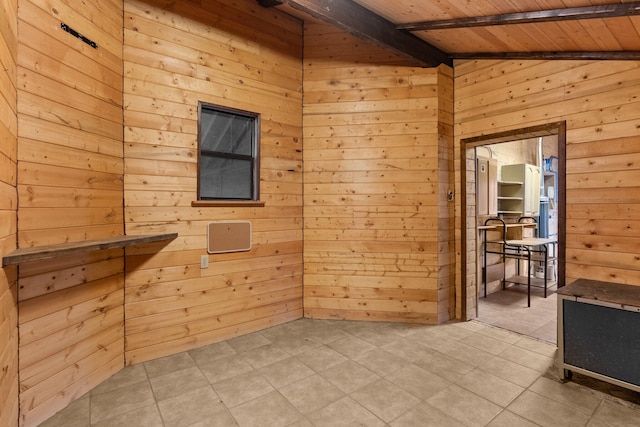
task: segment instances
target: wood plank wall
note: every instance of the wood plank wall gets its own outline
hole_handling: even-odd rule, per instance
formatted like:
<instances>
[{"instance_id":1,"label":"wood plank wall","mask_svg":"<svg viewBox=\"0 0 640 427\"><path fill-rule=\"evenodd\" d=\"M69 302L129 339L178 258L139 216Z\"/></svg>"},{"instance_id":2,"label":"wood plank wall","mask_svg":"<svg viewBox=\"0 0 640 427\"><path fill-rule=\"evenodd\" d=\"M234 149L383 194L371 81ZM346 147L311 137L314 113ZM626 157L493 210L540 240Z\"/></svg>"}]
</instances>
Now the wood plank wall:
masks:
<instances>
[{"instance_id":1,"label":"wood plank wall","mask_svg":"<svg viewBox=\"0 0 640 427\"><path fill-rule=\"evenodd\" d=\"M461 61L455 63L455 99L456 159L460 159L459 140L463 138L566 120L567 126L567 251L567 284L580 277L640 285L639 237L640 187L640 89L640 61ZM456 188L459 195L460 184L458 168ZM466 234L472 240L474 232ZM459 214L455 220L460 223Z\"/></svg>"},{"instance_id":2,"label":"wood plank wall","mask_svg":"<svg viewBox=\"0 0 640 427\"><path fill-rule=\"evenodd\" d=\"M127 235L177 231L180 236L165 247L141 248L127 252L126 315L126 364L132 364L229 338L299 318L302 313L302 26L300 22L273 9L260 8L253 0L184 1L180 2L126 0L124 29L125 217ZM197 166L197 106L198 100L261 113L261 198L265 207L192 207L191 202L196 200ZM206 226L209 221L249 220L253 227L253 249L248 252L210 255L208 269L200 269L200 257L206 254Z\"/></svg>"},{"instance_id":3,"label":"wood plank wall","mask_svg":"<svg viewBox=\"0 0 640 427\"><path fill-rule=\"evenodd\" d=\"M81 0L56 1L40 0L20 0L18 16L19 35L18 66L18 246L27 247L112 236L123 234L122 59L122 3L114 0L87 3ZM24 426L36 425L66 406L124 366L124 259L122 250L112 250L83 256L22 264L19 268L20 392L20 423ZM61 29L62 22L97 43L97 50Z\"/></svg>"},{"instance_id":4,"label":"wood plank wall","mask_svg":"<svg viewBox=\"0 0 640 427\"><path fill-rule=\"evenodd\" d=\"M0 0L0 71L0 135L0 257L9 254L16 249L17 218L17 192L16 188L17 154L17 51L18 44L17 27L17 0ZM14 427L18 425L19 395L18 373L17 282L17 268L13 266L0 269L0 426Z\"/></svg>"},{"instance_id":5,"label":"wood plank wall","mask_svg":"<svg viewBox=\"0 0 640 427\"><path fill-rule=\"evenodd\" d=\"M307 23L305 27L304 120L305 279L304 304L306 317L435 323L449 319L453 258L450 254L453 229L448 217L451 206L446 202L452 176L452 78L450 69L423 69L410 67L388 53L336 29L319 24Z\"/></svg>"},{"instance_id":6,"label":"wood plank wall","mask_svg":"<svg viewBox=\"0 0 640 427\"><path fill-rule=\"evenodd\" d=\"M438 69L438 263L439 267L438 286L438 319L440 323L456 318L455 300L456 296L455 283L456 268L455 239L456 232L454 219L455 215L455 203L454 198L455 180L454 137L454 92L453 69L441 65Z\"/></svg>"}]
</instances>

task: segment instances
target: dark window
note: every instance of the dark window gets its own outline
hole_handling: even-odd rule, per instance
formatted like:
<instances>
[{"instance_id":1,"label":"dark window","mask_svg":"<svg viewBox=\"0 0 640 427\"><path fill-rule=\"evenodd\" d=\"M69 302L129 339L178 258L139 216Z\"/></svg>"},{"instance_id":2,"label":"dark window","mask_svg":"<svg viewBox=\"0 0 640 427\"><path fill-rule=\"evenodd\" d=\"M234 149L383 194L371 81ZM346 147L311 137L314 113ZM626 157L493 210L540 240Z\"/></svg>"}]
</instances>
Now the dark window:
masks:
<instances>
[{"instance_id":1,"label":"dark window","mask_svg":"<svg viewBox=\"0 0 640 427\"><path fill-rule=\"evenodd\" d=\"M258 200L259 194L259 114L199 102L198 138L198 200Z\"/></svg>"}]
</instances>

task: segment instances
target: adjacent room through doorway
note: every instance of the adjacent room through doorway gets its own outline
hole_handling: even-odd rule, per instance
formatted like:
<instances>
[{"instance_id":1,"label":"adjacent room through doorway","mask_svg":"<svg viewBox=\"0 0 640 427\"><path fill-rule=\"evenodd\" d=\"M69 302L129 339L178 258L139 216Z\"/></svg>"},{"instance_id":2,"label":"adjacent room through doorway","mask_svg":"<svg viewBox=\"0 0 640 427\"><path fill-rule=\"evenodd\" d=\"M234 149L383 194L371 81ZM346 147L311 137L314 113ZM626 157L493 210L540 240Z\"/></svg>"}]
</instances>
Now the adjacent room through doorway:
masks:
<instances>
[{"instance_id":1,"label":"adjacent room through doorway","mask_svg":"<svg viewBox=\"0 0 640 427\"><path fill-rule=\"evenodd\" d=\"M565 209L564 190L565 136L562 122L551 125L486 136L463 141L463 153L466 164L466 193L463 211L467 216L466 257L467 279L475 282L474 295L466 295L467 304L475 304L475 314L479 321L551 343L556 343L556 289L564 284Z\"/></svg>"}]
</instances>

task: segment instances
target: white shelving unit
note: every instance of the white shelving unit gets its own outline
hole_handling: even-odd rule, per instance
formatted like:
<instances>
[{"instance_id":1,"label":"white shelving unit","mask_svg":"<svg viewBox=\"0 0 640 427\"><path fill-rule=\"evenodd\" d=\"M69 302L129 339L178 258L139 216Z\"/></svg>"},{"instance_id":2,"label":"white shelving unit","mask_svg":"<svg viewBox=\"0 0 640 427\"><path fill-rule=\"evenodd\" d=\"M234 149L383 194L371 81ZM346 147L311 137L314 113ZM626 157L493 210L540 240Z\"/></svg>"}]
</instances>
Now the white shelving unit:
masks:
<instances>
[{"instance_id":1,"label":"white shelving unit","mask_svg":"<svg viewBox=\"0 0 640 427\"><path fill-rule=\"evenodd\" d=\"M501 168L501 177L498 188L498 214L508 215L535 216L539 216L540 190L540 168L536 165L524 164L503 165Z\"/></svg>"},{"instance_id":2,"label":"white shelving unit","mask_svg":"<svg viewBox=\"0 0 640 427\"><path fill-rule=\"evenodd\" d=\"M524 182L520 181L498 181L498 214L511 215L523 215L523 207L524 201L523 192Z\"/></svg>"}]
</instances>

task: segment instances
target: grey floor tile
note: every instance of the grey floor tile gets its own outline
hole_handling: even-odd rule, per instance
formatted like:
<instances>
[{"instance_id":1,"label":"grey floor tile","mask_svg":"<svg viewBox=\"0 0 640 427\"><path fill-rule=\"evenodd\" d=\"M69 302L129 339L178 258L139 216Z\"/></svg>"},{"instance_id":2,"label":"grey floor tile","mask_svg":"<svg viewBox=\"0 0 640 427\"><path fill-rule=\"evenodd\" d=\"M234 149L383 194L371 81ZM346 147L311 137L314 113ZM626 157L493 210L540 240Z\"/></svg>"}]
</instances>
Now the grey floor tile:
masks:
<instances>
[{"instance_id":1,"label":"grey floor tile","mask_svg":"<svg viewBox=\"0 0 640 427\"><path fill-rule=\"evenodd\" d=\"M590 389L583 387L571 382L561 383L541 376L536 382L529 387L529 390L558 402L579 410L590 416L599 405L603 398L602 394Z\"/></svg>"},{"instance_id":2,"label":"grey floor tile","mask_svg":"<svg viewBox=\"0 0 640 427\"><path fill-rule=\"evenodd\" d=\"M145 362L144 363L147 373L150 378L197 366L187 351L168 356L158 359Z\"/></svg>"},{"instance_id":3,"label":"grey floor tile","mask_svg":"<svg viewBox=\"0 0 640 427\"><path fill-rule=\"evenodd\" d=\"M455 340L462 340L470 336L475 335L473 331L467 328L461 328L454 324L444 324L442 325L432 326L431 328L436 336L443 336Z\"/></svg>"},{"instance_id":4,"label":"grey floor tile","mask_svg":"<svg viewBox=\"0 0 640 427\"><path fill-rule=\"evenodd\" d=\"M253 369L249 363L240 355L232 355L200 366L200 369L210 383L219 382L233 377L242 374L252 371Z\"/></svg>"},{"instance_id":5,"label":"grey floor tile","mask_svg":"<svg viewBox=\"0 0 640 427\"><path fill-rule=\"evenodd\" d=\"M508 410L526 419L542 426L555 427L560 425L564 427L583 426L587 423L590 417L579 410L538 394L530 391L526 390L508 406Z\"/></svg>"},{"instance_id":6,"label":"grey floor tile","mask_svg":"<svg viewBox=\"0 0 640 427\"><path fill-rule=\"evenodd\" d=\"M458 385L498 405L504 408L516 398L520 394L525 390L524 388L490 373L479 369L476 369L461 377L457 384Z\"/></svg>"},{"instance_id":7,"label":"grey floor tile","mask_svg":"<svg viewBox=\"0 0 640 427\"><path fill-rule=\"evenodd\" d=\"M436 328L426 330L412 338L426 347L430 349L444 353L453 348L459 342L456 338L447 336L444 332L444 330L440 330Z\"/></svg>"},{"instance_id":8,"label":"grey floor tile","mask_svg":"<svg viewBox=\"0 0 640 427\"><path fill-rule=\"evenodd\" d=\"M349 333L353 335L359 333L368 329L373 326L379 326L383 324L375 321L375 325L371 322L363 321L358 321L346 320L341 323L339 327L340 329Z\"/></svg>"},{"instance_id":9,"label":"grey floor tile","mask_svg":"<svg viewBox=\"0 0 640 427\"><path fill-rule=\"evenodd\" d=\"M557 321L554 320L546 323L546 324L534 330L530 335L531 337L550 343L557 343Z\"/></svg>"},{"instance_id":10,"label":"grey floor tile","mask_svg":"<svg viewBox=\"0 0 640 427\"><path fill-rule=\"evenodd\" d=\"M273 386L260 374L256 371L252 371L218 382L212 384L213 388L227 407L233 407L266 394L274 390Z\"/></svg>"},{"instance_id":11,"label":"grey floor tile","mask_svg":"<svg viewBox=\"0 0 640 427\"><path fill-rule=\"evenodd\" d=\"M384 427L385 423L380 419L349 397L345 397L311 414L308 417L315 427L349 427L353 426L370 427Z\"/></svg>"},{"instance_id":12,"label":"grey floor tile","mask_svg":"<svg viewBox=\"0 0 640 427\"><path fill-rule=\"evenodd\" d=\"M157 405L154 402L154 404L113 417L108 418L90 426L93 427L118 427L125 426L148 427L164 427L164 423L161 416Z\"/></svg>"},{"instance_id":13,"label":"grey floor tile","mask_svg":"<svg viewBox=\"0 0 640 427\"><path fill-rule=\"evenodd\" d=\"M390 423L390 427L460 427L460 421L447 415L446 413L426 403L421 403L416 406Z\"/></svg>"},{"instance_id":14,"label":"grey floor tile","mask_svg":"<svg viewBox=\"0 0 640 427\"><path fill-rule=\"evenodd\" d=\"M558 350L556 344L552 344L534 339L524 338L518 342L514 345L516 346L550 358L556 358Z\"/></svg>"},{"instance_id":15,"label":"grey floor tile","mask_svg":"<svg viewBox=\"0 0 640 427\"><path fill-rule=\"evenodd\" d=\"M281 348L273 344L270 344L247 350L240 353L251 366L256 369L272 364L276 362L290 357L290 354L285 351Z\"/></svg>"},{"instance_id":16,"label":"grey floor tile","mask_svg":"<svg viewBox=\"0 0 640 427\"><path fill-rule=\"evenodd\" d=\"M436 374L452 382L456 381L463 375L474 369L474 366L458 360L450 356L434 351L429 355L415 362L416 365L426 370Z\"/></svg>"},{"instance_id":17,"label":"grey floor tile","mask_svg":"<svg viewBox=\"0 0 640 427\"><path fill-rule=\"evenodd\" d=\"M425 325L410 323L398 323L394 322L392 323L387 323L388 328L394 333L402 337L407 338L411 336L420 330L420 329L425 327Z\"/></svg>"},{"instance_id":18,"label":"grey floor tile","mask_svg":"<svg viewBox=\"0 0 640 427\"><path fill-rule=\"evenodd\" d=\"M314 375L315 371L305 365L297 359L293 357L291 357L259 369L259 372L277 389L278 389L308 377Z\"/></svg>"},{"instance_id":19,"label":"grey floor tile","mask_svg":"<svg viewBox=\"0 0 640 427\"><path fill-rule=\"evenodd\" d=\"M484 351L493 355L496 355L500 353L510 346L511 344L487 335L473 334L462 339L461 342L470 346Z\"/></svg>"},{"instance_id":20,"label":"grey floor tile","mask_svg":"<svg viewBox=\"0 0 640 427\"><path fill-rule=\"evenodd\" d=\"M305 317L291 322L286 323L279 326L286 326L297 333L302 332L306 332L311 329L324 328L328 328L335 321L328 320L308 318ZM340 324L341 324L341 321L336 321ZM269 328L268 331L273 328Z\"/></svg>"},{"instance_id":21,"label":"grey floor tile","mask_svg":"<svg viewBox=\"0 0 640 427\"><path fill-rule=\"evenodd\" d=\"M288 424L287 427L314 427L312 423L305 418L302 419L291 424Z\"/></svg>"},{"instance_id":22,"label":"grey floor tile","mask_svg":"<svg viewBox=\"0 0 640 427\"><path fill-rule=\"evenodd\" d=\"M384 325L377 325L373 328L367 328L357 332L353 334L359 338L373 345L378 347L383 345L390 344L397 340L401 339L402 337L395 333L393 329Z\"/></svg>"},{"instance_id":23,"label":"grey floor tile","mask_svg":"<svg viewBox=\"0 0 640 427\"><path fill-rule=\"evenodd\" d=\"M275 340L274 343L276 345L286 352L290 355L297 355L306 351L314 349L319 347L323 345L322 343L314 339L301 334L292 335L282 338Z\"/></svg>"},{"instance_id":24,"label":"grey floor tile","mask_svg":"<svg viewBox=\"0 0 640 427\"><path fill-rule=\"evenodd\" d=\"M118 388L132 385L141 382L145 382L149 380L143 363L138 365L128 366L123 369L96 387L90 391L92 395L95 395L114 390Z\"/></svg>"},{"instance_id":25,"label":"grey floor tile","mask_svg":"<svg viewBox=\"0 0 640 427\"><path fill-rule=\"evenodd\" d=\"M380 379L380 376L355 361L348 360L319 373L324 378L346 393L350 393L357 389Z\"/></svg>"},{"instance_id":26,"label":"grey floor tile","mask_svg":"<svg viewBox=\"0 0 640 427\"><path fill-rule=\"evenodd\" d=\"M231 412L240 427L286 426L288 426L294 423L304 421L302 414L295 408L277 391L274 391L233 408L231 408Z\"/></svg>"},{"instance_id":27,"label":"grey floor tile","mask_svg":"<svg viewBox=\"0 0 640 427\"><path fill-rule=\"evenodd\" d=\"M537 313L529 308L522 307L516 316L509 317L505 317L505 321L513 320L517 319L517 320L525 323L536 329L542 326L546 321L546 317L544 321L539 315L539 312Z\"/></svg>"},{"instance_id":28,"label":"grey floor tile","mask_svg":"<svg viewBox=\"0 0 640 427\"><path fill-rule=\"evenodd\" d=\"M211 386L207 386L157 403L166 427L189 426L198 425L207 426L214 422L220 427L227 426L232 426L236 424L228 410L220 401L216 393L212 390Z\"/></svg>"},{"instance_id":29,"label":"grey floor tile","mask_svg":"<svg viewBox=\"0 0 640 427\"><path fill-rule=\"evenodd\" d=\"M235 351L239 353L259 347L270 344L272 344L272 342L259 332L252 333L235 338L230 339L226 341Z\"/></svg>"},{"instance_id":30,"label":"grey floor tile","mask_svg":"<svg viewBox=\"0 0 640 427\"><path fill-rule=\"evenodd\" d=\"M427 399L427 403L437 408L468 426L484 426L501 412L501 407L467 390L456 385L452 385L441 392Z\"/></svg>"},{"instance_id":31,"label":"grey floor tile","mask_svg":"<svg viewBox=\"0 0 640 427\"><path fill-rule=\"evenodd\" d=\"M493 326L518 333L524 335L529 336L540 327L538 325L532 324L522 320L505 318L506 316L500 315L496 321L490 322Z\"/></svg>"},{"instance_id":32,"label":"grey floor tile","mask_svg":"<svg viewBox=\"0 0 640 427\"><path fill-rule=\"evenodd\" d=\"M204 365L229 356L236 354L236 352L227 342L223 341L223 342L216 343L208 345L192 350L188 352L197 365Z\"/></svg>"},{"instance_id":33,"label":"grey floor tile","mask_svg":"<svg viewBox=\"0 0 640 427\"><path fill-rule=\"evenodd\" d=\"M300 353L296 357L303 363L315 371L319 372L329 368L345 361L348 360L346 357L334 350L324 345L323 346Z\"/></svg>"},{"instance_id":34,"label":"grey floor tile","mask_svg":"<svg viewBox=\"0 0 640 427\"><path fill-rule=\"evenodd\" d=\"M455 341L448 346L443 352L453 358L472 366L476 367L484 363L493 357L494 354L458 341Z\"/></svg>"},{"instance_id":35,"label":"grey floor tile","mask_svg":"<svg viewBox=\"0 0 640 427\"><path fill-rule=\"evenodd\" d=\"M386 377L387 380L403 389L419 399L426 399L436 394L451 385L451 382L433 373L412 364L408 364L390 375Z\"/></svg>"},{"instance_id":36,"label":"grey floor tile","mask_svg":"<svg viewBox=\"0 0 640 427\"><path fill-rule=\"evenodd\" d=\"M555 343L555 331L557 303L557 298L554 291L546 299L542 297L542 292L532 292L532 303L530 308L526 306L526 287L513 287L503 291L499 291L478 300L479 315L478 320L482 322L549 342Z\"/></svg>"},{"instance_id":37,"label":"grey floor tile","mask_svg":"<svg viewBox=\"0 0 640 427\"><path fill-rule=\"evenodd\" d=\"M538 425L507 410L504 410L489 423L486 427L538 427Z\"/></svg>"},{"instance_id":38,"label":"grey floor tile","mask_svg":"<svg viewBox=\"0 0 640 427\"><path fill-rule=\"evenodd\" d=\"M476 368L488 372L503 379L511 382L525 388L529 387L532 384L540 377L540 372L503 358L496 356L478 367Z\"/></svg>"},{"instance_id":39,"label":"grey floor tile","mask_svg":"<svg viewBox=\"0 0 640 427\"><path fill-rule=\"evenodd\" d=\"M397 418L420 403L420 400L403 390L399 387L386 380L382 379L359 389L350 395L354 400L384 421L388 423Z\"/></svg>"},{"instance_id":40,"label":"grey floor tile","mask_svg":"<svg viewBox=\"0 0 640 427\"><path fill-rule=\"evenodd\" d=\"M210 385L205 377L197 367L193 367L152 378L150 381L152 389L156 399L160 401L177 396L184 393Z\"/></svg>"},{"instance_id":41,"label":"grey floor tile","mask_svg":"<svg viewBox=\"0 0 640 427\"><path fill-rule=\"evenodd\" d=\"M640 407L628 405L613 401L603 400L591 419L588 424L589 427L636 427L640 425Z\"/></svg>"},{"instance_id":42,"label":"grey floor tile","mask_svg":"<svg viewBox=\"0 0 640 427\"><path fill-rule=\"evenodd\" d=\"M370 370L383 377L392 374L407 364L405 360L382 349L378 348L377 349L367 352L356 358L354 360L366 367Z\"/></svg>"},{"instance_id":43,"label":"grey floor tile","mask_svg":"<svg viewBox=\"0 0 640 427\"><path fill-rule=\"evenodd\" d=\"M140 382L132 385L121 387L111 391L98 394L91 397L90 407L91 413L91 423L96 423L103 420L154 404L155 400L149 382Z\"/></svg>"},{"instance_id":44,"label":"grey floor tile","mask_svg":"<svg viewBox=\"0 0 640 427\"><path fill-rule=\"evenodd\" d=\"M295 407L304 414L309 414L330 404L340 399L344 396L344 392L339 389L317 374L289 385L279 390L282 395Z\"/></svg>"},{"instance_id":45,"label":"grey floor tile","mask_svg":"<svg viewBox=\"0 0 640 427\"><path fill-rule=\"evenodd\" d=\"M331 327L327 328L323 327L318 327L310 330L306 332L307 336L323 344L327 344L342 338L349 337L350 334L339 328L335 327Z\"/></svg>"},{"instance_id":46,"label":"grey floor tile","mask_svg":"<svg viewBox=\"0 0 640 427\"><path fill-rule=\"evenodd\" d=\"M329 347L349 358L353 359L375 349L377 347L355 336L350 336L336 340L328 344Z\"/></svg>"},{"instance_id":47,"label":"grey floor tile","mask_svg":"<svg viewBox=\"0 0 640 427\"><path fill-rule=\"evenodd\" d=\"M392 354L393 354L409 362L413 362L422 358L427 357L431 354L432 350L415 341L410 338L402 338L381 346L381 348Z\"/></svg>"},{"instance_id":48,"label":"grey floor tile","mask_svg":"<svg viewBox=\"0 0 640 427\"><path fill-rule=\"evenodd\" d=\"M297 321L287 323L268 328L260 331L260 335L266 338L271 342L274 343L280 340L285 339L293 335L300 335L293 325L295 325Z\"/></svg>"},{"instance_id":49,"label":"grey floor tile","mask_svg":"<svg viewBox=\"0 0 640 427\"><path fill-rule=\"evenodd\" d=\"M410 336L410 338L414 341L418 342L425 346L434 350L441 350L452 343L472 334L470 331L456 327L452 327L451 330L442 328L438 326L429 326Z\"/></svg>"},{"instance_id":50,"label":"grey floor tile","mask_svg":"<svg viewBox=\"0 0 640 427\"><path fill-rule=\"evenodd\" d=\"M228 410L224 409L217 414L213 416L188 425L188 427L236 427L238 424Z\"/></svg>"},{"instance_id":51,"label":"grey floor tile","mask_svg":"<svg viewBox=\"0 0 640 427\"><path fill-rule=\"evenodd\" d=\"M523 348L515 345L508 348L499 354L500 357L506 359L537 371L537 372L542 373L546 371L553 365L554 361L553 359L532 351Z\"/></svg>"},{"instance_id":52,"label":"grey floor tile","mask_svg":"<svg viewBox=\"0 0 640 427\"><path fill-rule=\"evenodd\" d=\"M472 333L479 333L488 327L481 322L475 321L453 321L450 325L454 327L463 329Z\"/></svg>"},{"instance_id":53,"label":"grey floor tile","mask_svg":"<svg viewBox=\"0 0 640 427\"><path fill-rule=\"evenodd\" d=\"M77 400L61 411L41 424L40 427L85 427L90 425L90 401L89 392L86 395Z\"/></svg>"}]
</instances>

